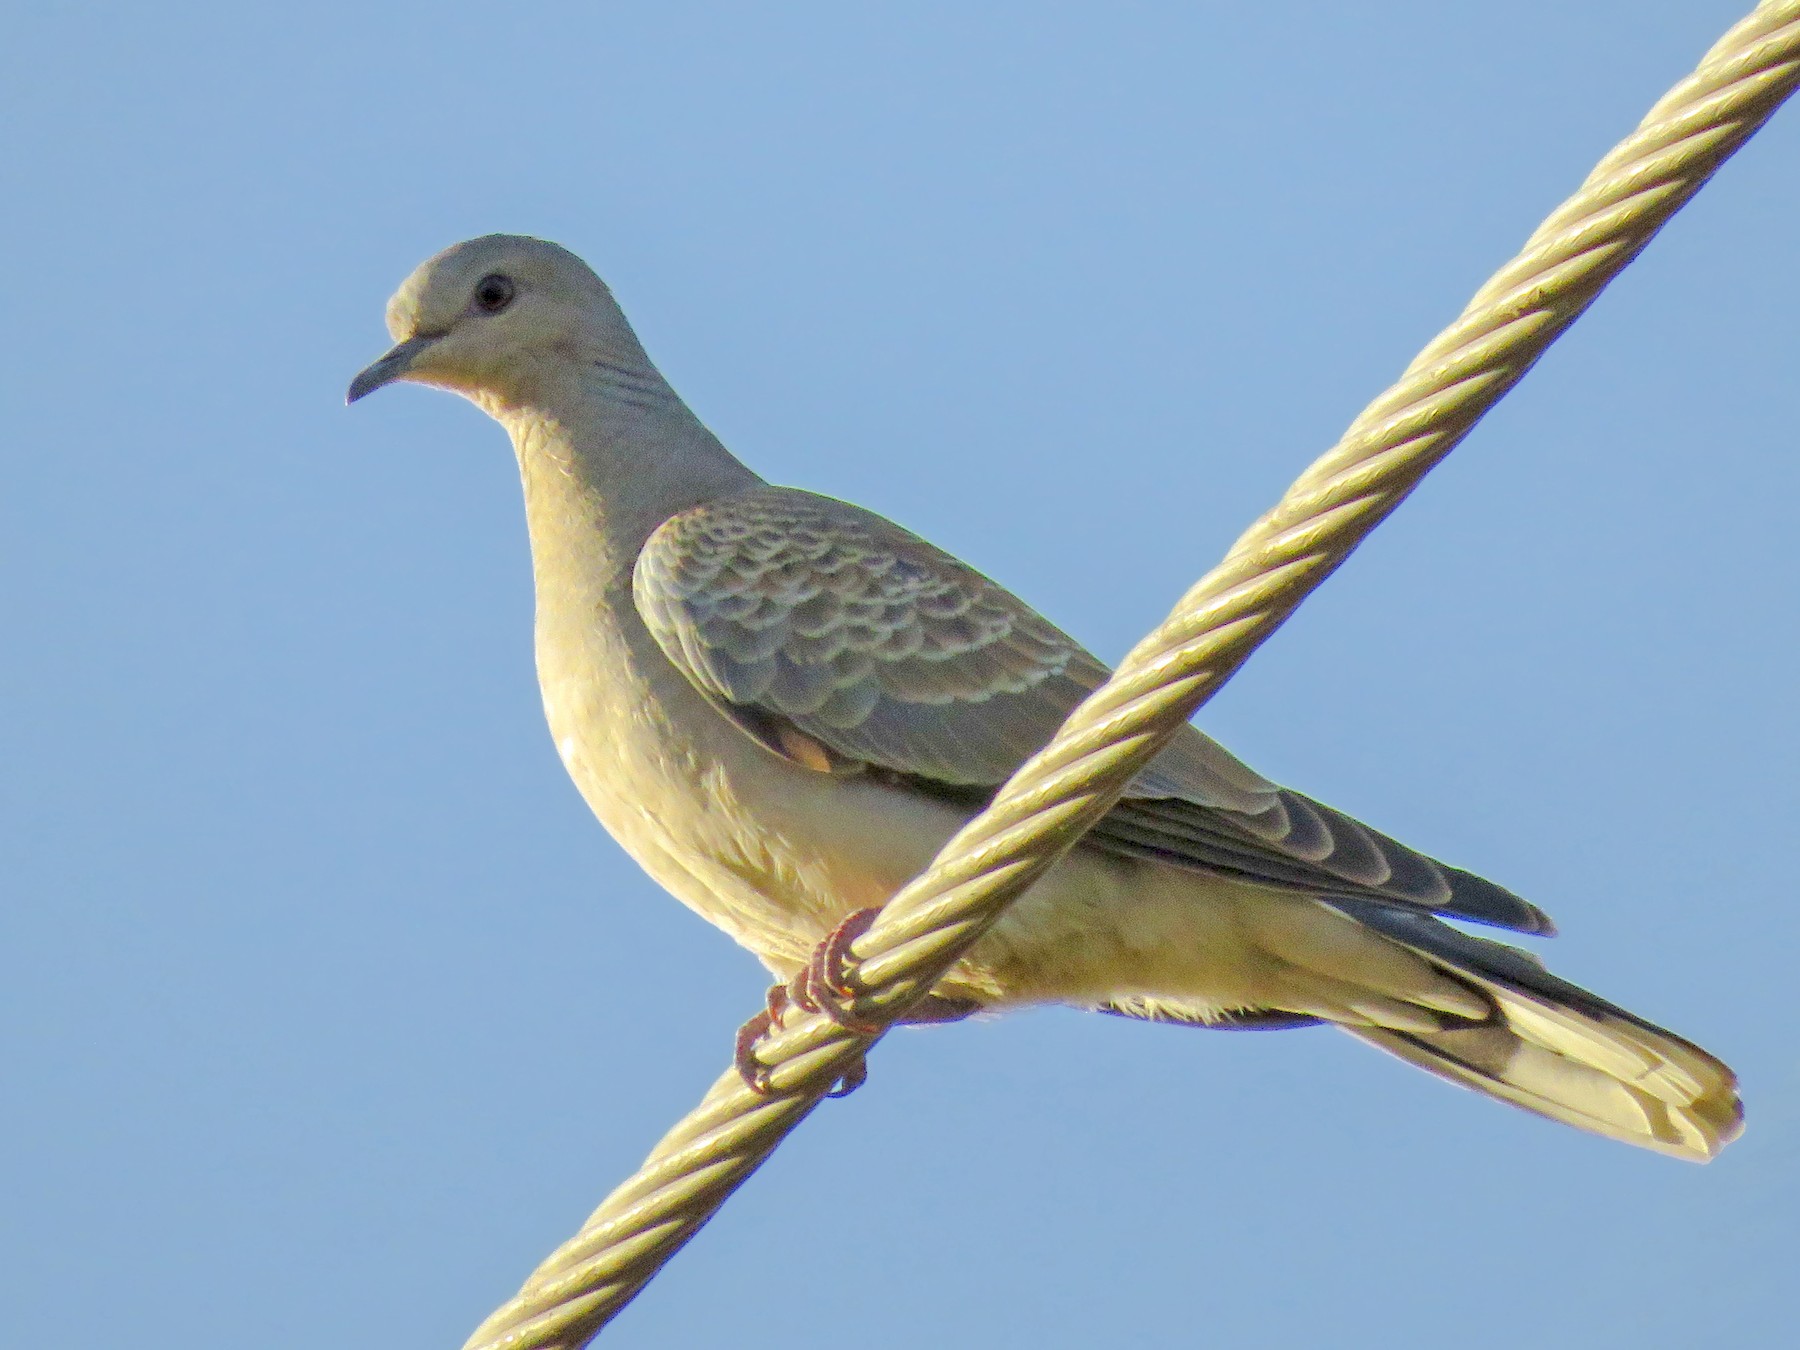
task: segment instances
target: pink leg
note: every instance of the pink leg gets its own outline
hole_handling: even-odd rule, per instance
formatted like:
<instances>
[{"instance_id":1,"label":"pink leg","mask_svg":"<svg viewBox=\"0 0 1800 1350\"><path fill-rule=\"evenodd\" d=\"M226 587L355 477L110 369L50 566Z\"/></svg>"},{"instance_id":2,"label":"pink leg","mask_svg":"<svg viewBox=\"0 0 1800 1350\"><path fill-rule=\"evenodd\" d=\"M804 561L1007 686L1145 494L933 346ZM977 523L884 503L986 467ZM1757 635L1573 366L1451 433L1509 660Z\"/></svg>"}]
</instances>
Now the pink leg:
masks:
<instances>
[{"instance_id":1,"label":"pink leg","mask_svg":"<svg viewBox=\"0 0 1800 1350\"><path fill-rule=\"evenodd\" d=\"M767 1068L755 1056L756 1045L780 1020L790 1005L821 1013L838 1026L859 1035L874 1037L886 1029L886 1024L856 1018L854 1001L863 990L848 966L851 944L871 927L880 909L866 908L849 914L815 949L805 967L787 985L775 984L769 991L766 1010L746 1022L737 1034L735 1065L750 1090L766 1096L771 1092ZM972 1000L933 994L917 1002L899 1021L905 1024L933 1024L960 1020L979 1010L981 1005ZM858 1060L826 1096L845 1097L867 1080L866 1061Z\"/></svg>"},{"instance_id":2,"label":"pink leg","mask_svg":"<svg viewBox=\"0 0 1800 1350\"><path fill-rule=\"evenodd\" d=\"M796 981L812 1010L821 1012L839 1026L858 1034L874 1035L885 1029L884 1024L862 1020L855 1016L854 1000L863 991L848 968L851 944L870 928L880 912L878 908L866 908L851 913L815 948L805 969Z\"/></svg>"},{"instance_id":3,"label":"pink leg","mask_svg":"<svg viewBox=\"0 0 1800 1350\"><path fill-rule=\"evenodd\" d=\"M790 1005L800 1006L807 1011L819 1011L810 1005L799 988L800 976L792 984L773 984L767 993L765 1010L753 1016L740 1027L736 1035L734 1054L734 1065L747 1087L761 1097L773 1094L768 1068L756 1055L757 1046L770 1030L778 1025ZM834 1098L846 1096L864 1083L867 1077L866 1061L860 1055L845 1071L836 1084L823 1095Z\"/></svg>"}]
</instances>

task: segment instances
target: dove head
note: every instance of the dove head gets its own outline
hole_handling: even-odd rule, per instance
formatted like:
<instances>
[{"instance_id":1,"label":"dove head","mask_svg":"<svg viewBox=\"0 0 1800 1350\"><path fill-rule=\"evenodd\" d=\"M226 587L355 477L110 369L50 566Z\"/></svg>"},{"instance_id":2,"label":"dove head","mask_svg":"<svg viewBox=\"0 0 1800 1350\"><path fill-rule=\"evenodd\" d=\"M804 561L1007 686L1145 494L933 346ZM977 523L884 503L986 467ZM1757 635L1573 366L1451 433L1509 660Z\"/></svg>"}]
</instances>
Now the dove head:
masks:
<instances>
[{"instance_id":1,"label":"dove head","mask_svg":"<svg viewBox=\"0 0 1800 1350\"><path fill-rule=\"evenodd\" d=\"M555 394L545 385L578 377L581 369L595 362L653 375L648 360L607 287L581 259L556 244L530 237L494 234L459 243L421 264L390 300L385 320L396 345L356 377L347 396L350 403L391 382L412 381L460 392L492 412Z\"/></svg>"}]
</instances>

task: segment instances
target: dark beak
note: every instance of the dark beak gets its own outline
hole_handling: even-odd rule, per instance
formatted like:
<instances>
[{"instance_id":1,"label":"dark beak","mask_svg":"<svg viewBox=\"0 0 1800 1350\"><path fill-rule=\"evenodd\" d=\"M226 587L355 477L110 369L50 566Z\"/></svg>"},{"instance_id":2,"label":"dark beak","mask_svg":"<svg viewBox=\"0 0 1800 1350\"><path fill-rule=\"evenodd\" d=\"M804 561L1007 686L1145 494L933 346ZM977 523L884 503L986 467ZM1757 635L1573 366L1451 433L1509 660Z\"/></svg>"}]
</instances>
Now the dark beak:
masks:
<instances>
[{"instance_id":1,"label":"dark beak","mask_svg":"<svg viewBox=\"0 0 1800 1350\"><path fill-rule=\"evenodd\" d=\"M356 375L349 387L346 399L346 404L352 404L370 393L404 376L426 348L437 341L443 335L434 333L417 335L400 343Z\"/></svg>"}]
</instances>

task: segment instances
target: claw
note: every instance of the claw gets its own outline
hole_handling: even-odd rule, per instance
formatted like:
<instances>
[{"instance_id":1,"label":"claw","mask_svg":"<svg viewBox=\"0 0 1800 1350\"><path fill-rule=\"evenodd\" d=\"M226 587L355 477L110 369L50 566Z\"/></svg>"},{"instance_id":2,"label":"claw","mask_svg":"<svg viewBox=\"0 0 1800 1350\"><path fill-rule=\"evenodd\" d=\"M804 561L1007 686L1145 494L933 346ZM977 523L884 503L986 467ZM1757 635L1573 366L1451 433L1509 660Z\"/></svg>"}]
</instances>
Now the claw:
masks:
<instances>
[{"instance_id":1,"label":"claw","mask_svg":"<svg viewBox=\"0 0 1800 1350\"><path fill-rule=\"evenodd\" d=\"M836 1084L823 1095L828 1098L842 1098L855 1091L867 1081L868 1074L866 1057L859 1055L846 1069Z\"/></svg>"},{"instance_id":2,"label":"claw","mask_svg":"<svg viewBox=\"0 0 1800 1350\"><path fill-rule=\"evenodd\" d=\"M859 1035L876 1035L886 1028L884 1023L856 1018L853 1001L864 990L848 968L851 944L870 928L880 912L879 908L866 908L851 913L815 948L805 968L794 982L797 999L811 1010L821 1012L836 1024Z\"/></svg>"},{"instance_id":3,"label":"claw","mask_svg":"<svg viewBox=\"0 0 1800 1350\"><path fill-rule=\"evenodd\" d=\"M872 927L880 912L879 907L868 907L853 912L844 918L814 951L809 967L809 974L829 992L851 999L864 990L847 967L851 945Z\"/></svg>"},{"instance_id":4,"label":"claw","mask_svg":"<svg viewBox=\"0 0 1800 1350\"><path fill-rule=\"evenodd\" d=\"M770 986L765 1009L743 1025L737 1033L735 1067L747 1086L761 1097L773 1094L769 1068L756 1057L756 1046L782 1019L789 1007L822 1014L842 1028L859 1036L879 1036L889 1024L861 1019L855 1016L854 1001L865 991L849 967L852 943L871 927L880 909L868 908L852 912L815 948L808 961L789 983ZM922 1024L961 1020L980 1009L976 1001L933 993L918 1001L901 1020L907 1023ZM866 1058L858 1057L824 1096L838 1098L857 1090L867 1079Z\"/></svg>"},{"instance_id":5,"label":"claw","mask_svg":"<svg viewBox=\"0 0 1800 1350\"><path fill-rule=\"evenodd\" d=\"M757 1046L770 1031L779 1025L789 1006L798 1006L807 1011L821 1011L806 994L801 976L790 984L774 984L768 990L765 1009L746 1021L735 1034L734 1065L741 1079L754 1094L766 1097L774 1094L769 1068L756 1055ZM834 1099L847 1096L867 1080L866 1060L860 1056L843 1073L837 1083L823 1095Z\"/></svg>"},{"instance_id":6,"label":"claw","mask_svg":"<svg viewBox=\"0 0 1800 1350\"><path fill-rule=\"evenodd\" d=\"M777 1019L774 1013L766 1010L751 1017L737 1030L735 1042L734 1065L746 1086L759 1096L770 1096L773 1090L768 1069L755 1055L756 1046L772 1027ZM774 998L772 989L769 1001L773 1006ZM778 985L774 989L784 989Z\"/></svg>"}]
</instances>

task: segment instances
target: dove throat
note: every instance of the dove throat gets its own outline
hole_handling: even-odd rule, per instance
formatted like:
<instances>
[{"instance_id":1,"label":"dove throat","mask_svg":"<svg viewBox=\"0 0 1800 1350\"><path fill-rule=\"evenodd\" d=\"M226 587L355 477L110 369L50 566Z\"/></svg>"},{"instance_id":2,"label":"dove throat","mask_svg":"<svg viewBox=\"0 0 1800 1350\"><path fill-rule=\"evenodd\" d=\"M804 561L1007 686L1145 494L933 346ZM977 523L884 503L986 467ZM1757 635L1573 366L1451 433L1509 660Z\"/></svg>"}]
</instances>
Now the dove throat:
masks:
<instances>
[{"instance_id":1,"label":"dove throat","mask_svg":"<svg viewBox=\"0 0 1800 1350\"><path fill-rule=\"evenodd\" d=\"M758 486L763 480L731 455L650 365L595 357L572 365L565 378L539 385L528 399L487 409L507 428L519 463L538 585L579 575L591 584L629 586L630 569L649 534L670 517L693 506Z\"/></svg>"}]
</instances>

